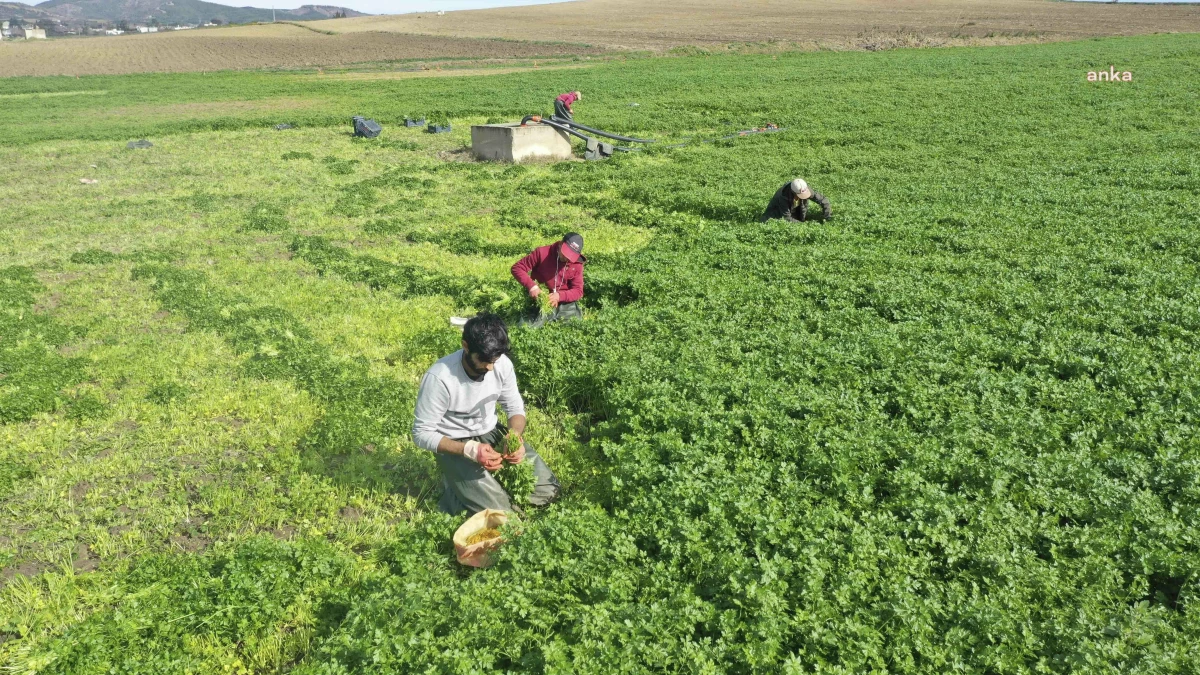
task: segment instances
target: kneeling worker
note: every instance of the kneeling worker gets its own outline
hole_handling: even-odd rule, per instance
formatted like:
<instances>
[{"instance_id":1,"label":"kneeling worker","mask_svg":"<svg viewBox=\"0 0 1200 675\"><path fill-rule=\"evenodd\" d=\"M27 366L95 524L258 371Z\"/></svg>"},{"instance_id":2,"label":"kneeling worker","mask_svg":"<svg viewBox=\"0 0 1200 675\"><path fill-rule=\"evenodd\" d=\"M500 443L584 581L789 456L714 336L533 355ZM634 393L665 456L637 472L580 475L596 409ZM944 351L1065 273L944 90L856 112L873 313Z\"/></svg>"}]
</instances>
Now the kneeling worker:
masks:
<instances>
[{"instance_id":1,"label":"kneeling worker","mask_svg":"<svg viewBox=\"0 0 1200 675\"><path fill-rule=\"evenodd\" d=\"M762 223L778 217L790 222L801 222L806 220L808 215L808 207L807 203L810 199L818 203L822 209L822 221L829 221L833 219L829 200L824 195L811 189L804 180L797 178L780 187L770 201L761 218Z\"/></svg>"},{"instance_id":2,"label":"kneeling worker","mask_svg":"<svg viewBox=\"0 0 1200 675\"><path fill-rule=\"evenodd\" d=\"M581 92L577 91L574 91L562 94L557 97L554 104L554 116L571 121L573 117L572 104L582 99Z\"/></svg>"},{"instance_id":3,"label":"kneeling worker","mask_svg":"<svg viewBox=\"0 0 1200 675\"><path fill-rule=\"evenodd\" d=\"M559 494L559 482L544 461L523 438L527 420L512 361L506 356L509 346L507 326L497 315L481 314L469 320L464 327L462 349L437 361L423 376L417 397L412 435L417 446L434 452L443 476L444 491L438 509L449 514L475 513L484 509L512 510L510 497L491 473L500 469L505 461L516 464L523 460L533 462L536 486L529 500L532 506L544 506ZM510 430L522 438L521 447L506 458L494 449L509 431L499 423L496 411L497 400L506 413Z\"/></svg>"},{"instance_id":4,"label":"kneeling worker","mask_svg":"<svg viewBox=\"0 0 1200 675\"><path fill-rule=\"evenodd\" d=\"M548 303L553 310L550 314L542 313L525 325L537 328L551 321L582 319L582 312L577 303L582 298L584 288L583 267L587 260L582 254L583 237L573 232L565 235L561 241L550 245L539 247L513 265L511 271L514 278L525 287L530 298L537 299L542 292L538 282L546 285L549 290Z\"/></svg>"}]
</instances>

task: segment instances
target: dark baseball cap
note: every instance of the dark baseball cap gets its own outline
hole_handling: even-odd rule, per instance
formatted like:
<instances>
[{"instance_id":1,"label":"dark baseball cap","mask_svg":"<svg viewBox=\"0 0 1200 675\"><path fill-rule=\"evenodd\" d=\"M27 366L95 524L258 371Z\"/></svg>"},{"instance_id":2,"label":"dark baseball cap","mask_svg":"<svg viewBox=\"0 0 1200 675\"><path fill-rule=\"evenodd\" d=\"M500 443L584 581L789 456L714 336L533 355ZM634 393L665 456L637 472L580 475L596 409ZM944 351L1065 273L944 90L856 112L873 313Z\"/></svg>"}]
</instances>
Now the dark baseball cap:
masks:
<instances>
[{"instance_id":1,"label":"dark baseball cap","mask_svg":"<svg viewBox=\"0 0 1200 675\"><path fill-rule=\"evenodd\" d=\"M583 243L582 235L572 232L564 235L560 249L563 255L572 262L577 262L582 253Z\"/></svg>"}]
</instances>

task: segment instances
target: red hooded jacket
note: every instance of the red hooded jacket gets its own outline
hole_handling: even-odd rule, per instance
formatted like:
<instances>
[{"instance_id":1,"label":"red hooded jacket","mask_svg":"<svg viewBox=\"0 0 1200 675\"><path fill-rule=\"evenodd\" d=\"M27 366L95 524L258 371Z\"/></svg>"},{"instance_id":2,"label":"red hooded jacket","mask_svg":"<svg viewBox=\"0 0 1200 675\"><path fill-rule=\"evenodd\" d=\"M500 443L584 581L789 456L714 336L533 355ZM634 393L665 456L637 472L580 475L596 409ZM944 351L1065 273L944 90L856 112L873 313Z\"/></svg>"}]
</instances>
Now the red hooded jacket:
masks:
<instances>
[{"instance_id":1,"label":"red hooded jacket","mask_svg":"<svg viewBox=\"0 0 1200 675\"><path fill-rule=\"evenodd\" d=\"M569 92L564 94L559 95L556 100L563 102L569 112L570 110L571 112L573 103L578 99L574 92Z\"/></svg>"},{"instance_id":2,"label":"red hooded jacket","mask_svg":"<svg viewBox=\"0 0 1200 675\"><path fill-rule=\"evenodd\" d=\"M583 275L583 267L587 257L580 255L579 261L563 264L558 258L561 241L549 245L536 248L529 254L514 264L511 269L512 276L527 289L531 289L536 283L544 284L553 292L558 291L560 303L576 302L582 297L584 284Z\"/></svg>"}]
</instances>

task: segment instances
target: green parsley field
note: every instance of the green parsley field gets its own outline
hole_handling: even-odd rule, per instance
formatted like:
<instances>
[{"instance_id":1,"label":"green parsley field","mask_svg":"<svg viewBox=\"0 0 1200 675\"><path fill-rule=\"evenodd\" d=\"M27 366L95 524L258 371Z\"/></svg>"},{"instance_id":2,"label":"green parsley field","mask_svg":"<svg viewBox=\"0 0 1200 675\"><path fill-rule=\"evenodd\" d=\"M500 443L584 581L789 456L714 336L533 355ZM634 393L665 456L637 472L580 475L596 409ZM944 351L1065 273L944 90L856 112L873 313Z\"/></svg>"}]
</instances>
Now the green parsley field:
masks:
<instances>
[{"instance_id":1,"label":"green parsley field","mask_svg":"<svg viewBox=\"0 0 1200 675\"><path fill-rule=\"evenodd\" d=\"M0 79L0 663L11 673L1195 673L1200 664L1200 318L1200 35L1183 34L1008 47L639 58L481 76L396 80L266 72ZM438 468L408 437L419 375L459 341L447 318L488 308L512 316L524 306L507 269L519 255L571 229L587 238L586 322L513 333L514 359L530 409L530 439L564 481L564 497L529 519L492 568L473 572L456 564L449 536L461 520L437 513ZM470 161L470 125L548 111L554 94L584 89L576 117L598 127L666 140L711 139L772 122L786 131L587 161L515 166ZM756 222L772 192L797 174L832 199L831 223ZM349 115L374 116L386 129L375 141L350 136ZM452 122L449 135L402 127L406 114ZM1116 64L1133 82L1088 83L1085 74Z\"/></svg>"}]
</instances>

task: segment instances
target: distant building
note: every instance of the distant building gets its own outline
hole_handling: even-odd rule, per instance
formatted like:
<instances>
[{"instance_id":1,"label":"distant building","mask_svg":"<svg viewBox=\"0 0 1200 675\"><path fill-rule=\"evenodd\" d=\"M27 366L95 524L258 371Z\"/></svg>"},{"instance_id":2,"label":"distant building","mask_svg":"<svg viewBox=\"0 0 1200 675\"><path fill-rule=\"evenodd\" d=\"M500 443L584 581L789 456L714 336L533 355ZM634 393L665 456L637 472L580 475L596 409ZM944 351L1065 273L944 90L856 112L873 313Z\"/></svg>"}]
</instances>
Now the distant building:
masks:
<instances>
[{"instance_id":1,"label":"distant building","mask_svg":"<svg viewBox=\"0 0 1200 675\"><path fill-rule=\"evenodd\" d=\"M0 24L0 39L10 38L10 21L2 21Z\"/></svg>"},{"instance_id":2,"label":"distant building","mask_svg":"<svg viewBox=\"0 0 1200 675\"><path fill-rule=\"evenodd\" d=\"M13 39L47 39L46 33L44 29L35 27L17 27L10 30Z\"/></svg>"},{"instance_id":3,"label":"distant building","mask_svg":"<svg viewBox=\"0 0 1200 675\"><path fill-rule=\"evenodd\" d=\"M143 26L136 26L138 33L158 33L158 27L150 26L151 27Z\"/></svg>"},{"instance_id":4,"label":"distant building","mask_svg":"<svg viewBox=\"0 0 1200 675\"><path fill-rule=\"evenodd\" d=\"M103 32L107 35L119 35L124 34L125 31L118 29L108 29Z\"/></svg>"}]
</instances>

